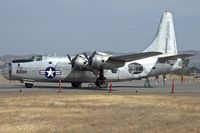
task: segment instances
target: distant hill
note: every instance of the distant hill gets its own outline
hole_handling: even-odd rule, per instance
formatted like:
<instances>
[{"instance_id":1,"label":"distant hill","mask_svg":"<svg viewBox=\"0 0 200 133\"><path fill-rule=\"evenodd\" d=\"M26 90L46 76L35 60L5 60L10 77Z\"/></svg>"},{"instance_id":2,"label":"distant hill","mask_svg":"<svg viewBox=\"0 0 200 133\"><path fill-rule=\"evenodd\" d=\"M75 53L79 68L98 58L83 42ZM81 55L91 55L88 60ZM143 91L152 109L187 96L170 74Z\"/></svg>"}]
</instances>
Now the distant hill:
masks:
<instances>
[{"instance_id":1,"label":"distant hill","mask_svg":"<svg viewBox=\"0 0 200 133\"><path fill-rule=\"evenodd\" d=\"M0 60L0 65L2 65L6 62L4 62Z\"/></svg>"},{"instance_id":2,"label":"distant hill","mask_svg":"<svg viewBox=\"0 0 200 133\"><path fill-rule=\"evenodd\" d=\"M190 67L194 66L200 69L200 51L194 50L189 50L185 51L181 51L180 53L185 53L196 54L188 59L190 59L189 66Z\"/></svg>"},{"instance_id":3,"label":"distant hill","mask_svg":"<svg viewBox=\"0 0 200 133\"><path fill-rule=\"evenodd\" d=\"M6 62L10 62L15 59L23 59L21 58L25 59L29 58L34 55L20 55L22 56L18 55L3 55L5 56L0 56L0 70L2 67Z\"/></svg>"},{"instance_id":4,"label":"distant hill","mask_svg":"<svg viewBox=\"0 0 200 133\"><path fill-rule=\"evenodd\" d=\"M5 56L0 56L0 61L7 62L9 62L15 59L20 59L24 58L24 59L29 58L34 55L3 55Z\"/></svg>"}]
</instances>

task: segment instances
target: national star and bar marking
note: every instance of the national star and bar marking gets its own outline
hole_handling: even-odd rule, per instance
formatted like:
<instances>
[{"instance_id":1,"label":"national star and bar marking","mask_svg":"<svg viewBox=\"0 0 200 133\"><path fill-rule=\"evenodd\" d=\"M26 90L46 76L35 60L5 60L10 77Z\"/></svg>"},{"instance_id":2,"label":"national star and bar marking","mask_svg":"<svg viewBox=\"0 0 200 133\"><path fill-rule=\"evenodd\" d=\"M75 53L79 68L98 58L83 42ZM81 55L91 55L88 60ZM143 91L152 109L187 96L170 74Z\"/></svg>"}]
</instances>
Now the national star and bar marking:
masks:
<instances>
[{"instance_id":1,"label":"national star and bar marking","mask_svg":"<svg viewBox=\"0 0 200 133\"><path fill-rule=\"evenodd\" d=\"M57 75L61 75L61 71L59 70L57 70L53 67L48 67L44 70L40 70L39 73L40 75L44 75L48 78L51 79L55 77Z\"/></svg>"}]
</instances>

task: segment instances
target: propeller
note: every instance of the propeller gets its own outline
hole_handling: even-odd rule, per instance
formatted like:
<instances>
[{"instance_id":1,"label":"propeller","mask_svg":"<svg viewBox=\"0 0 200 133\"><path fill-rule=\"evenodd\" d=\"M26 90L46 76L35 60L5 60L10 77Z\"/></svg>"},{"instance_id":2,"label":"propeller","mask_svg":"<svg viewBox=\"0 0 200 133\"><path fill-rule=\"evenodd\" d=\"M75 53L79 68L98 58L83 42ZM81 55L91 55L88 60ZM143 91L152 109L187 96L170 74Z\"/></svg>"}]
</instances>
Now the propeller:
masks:
<instances>
[{"instance_id":1,"label":"propeller","mask_svg":"<svg viewBox=\"0 0 200 133\"><path fill-rule=\"evenodd\" d=\"M71 56L68 54L67 53L68 58L72 64Z\"/></svg>"},{"instance_id":2,"label":"propeller","mask_svg":"<svg viewBox=\"0 0 200 133\"><path fill-rule=\"evenodd\" d=\"M88 61L89 66L91 66L93 57L95 56L96 52L95 50L89 58L85 51L83 54L84 54L84 55Z\"/></svg>"},{"instance_id":3,"label":"propeller","mask_svg":"<svg viewBox=\"0 0 200 133\"><path fill-rule=\"evenodd\" d=\"M75 62L77 58L79 55L78 54L72 59L70 55L68 53L67 55L69 60L70 60L72 67L73 68L74 68Z\"/></svg>"}]
</instances>

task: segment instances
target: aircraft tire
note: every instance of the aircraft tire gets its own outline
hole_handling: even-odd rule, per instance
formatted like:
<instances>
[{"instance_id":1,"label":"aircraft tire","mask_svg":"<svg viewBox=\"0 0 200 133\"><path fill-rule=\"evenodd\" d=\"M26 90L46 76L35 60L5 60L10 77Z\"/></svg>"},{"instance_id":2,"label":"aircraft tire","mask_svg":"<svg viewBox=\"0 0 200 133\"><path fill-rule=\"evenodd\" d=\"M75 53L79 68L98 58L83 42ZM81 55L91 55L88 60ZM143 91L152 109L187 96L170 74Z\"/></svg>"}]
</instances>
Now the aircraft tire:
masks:
<instances>
[{"instance_id":1,"label":"aircraft tire","mask_svg":"<svg viewBox=\"0 0 200 133\"><path fill-rule=\"evenodd\" d=\"M79 88L77 87L81 87L81 82L71 82L72 87Z\"/></svg>"},{"instance_id":2,"label":"aircraft tire","mask_svg":"<svg viewBox=\"0 0 200 133\"><path fill-rule=\"evenodd\" d=\"M28 88L32 88L33 86L33 84L29 83L25 83L25 87Z\"/></svg>"},{"instance_id":3,"label":"aircraft tire","mask_svg":"<svg viewBox=\"0 0 200 133\"><path fill-rule=\"evenodd\" d=\"M108 82L107 79L104 77L104 79L103 79L104 81L102 81L102 79L99 79L99 78L96 80L96 86L100 88L107 88L108 85ZM104 82L104 83L103 83Z\"/></svg>"}]
</instances>

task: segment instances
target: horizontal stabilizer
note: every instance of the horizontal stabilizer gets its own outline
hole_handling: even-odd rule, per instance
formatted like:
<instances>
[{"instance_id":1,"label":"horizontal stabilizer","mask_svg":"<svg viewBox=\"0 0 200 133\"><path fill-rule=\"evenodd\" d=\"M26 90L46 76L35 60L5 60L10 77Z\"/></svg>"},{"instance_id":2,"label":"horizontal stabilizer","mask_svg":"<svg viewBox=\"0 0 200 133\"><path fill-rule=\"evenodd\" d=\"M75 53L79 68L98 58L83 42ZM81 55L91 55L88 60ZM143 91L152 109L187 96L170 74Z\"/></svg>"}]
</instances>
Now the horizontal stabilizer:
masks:
<instances>
[{"instance_id":1,"label":"horizontal stabilizer","mask_svg":"<svg viewBox=\"0 0 200 133\"><path fill-rule=\"evenodd\" d=\"M142 53L138 53L126 54L122 55L110 56L108 60L109 61L120 61L127 62L137 60L144 58L145 58L158 55L163 54L160 52L144 52Z\"/></svg>"},{"instance_id":2,"label":"horizontal stabilizer","mask_svg":"<svg viewBox=\"0 0 200 133\"><path fill-rule=\"evenodd\" d=\"M164 62L170 60L177 60L179 58L185 58L195 55L193 54L177 54L179 55L175 55L163 57L159 57L158 59L160 62Z\"/></svg>"}]
</instances>

